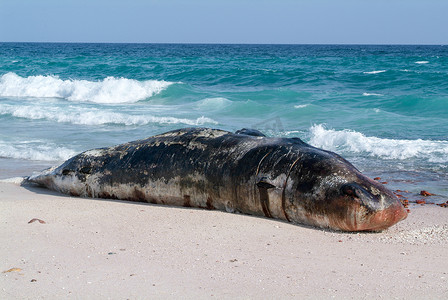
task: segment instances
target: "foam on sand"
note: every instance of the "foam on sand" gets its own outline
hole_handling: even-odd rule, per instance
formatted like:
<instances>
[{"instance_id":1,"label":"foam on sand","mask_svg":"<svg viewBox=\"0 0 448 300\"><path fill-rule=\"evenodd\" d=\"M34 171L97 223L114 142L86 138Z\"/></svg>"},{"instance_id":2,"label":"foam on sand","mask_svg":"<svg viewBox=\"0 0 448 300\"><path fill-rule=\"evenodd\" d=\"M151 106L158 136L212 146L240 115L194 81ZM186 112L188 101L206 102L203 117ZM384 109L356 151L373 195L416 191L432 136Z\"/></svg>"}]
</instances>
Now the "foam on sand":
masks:
<instances>
[{"instance_id":1,"label":"foam on sand","mask_svg":"<svg viewBox=\"0 0 448 300\"><path fill-rule=\"evenodd\" d=\"M11 177L13 178L0 179L0 183L10 183L14 184L19 185L23 183L25 179L24 177Z\"/></svg>"}]
</instances>

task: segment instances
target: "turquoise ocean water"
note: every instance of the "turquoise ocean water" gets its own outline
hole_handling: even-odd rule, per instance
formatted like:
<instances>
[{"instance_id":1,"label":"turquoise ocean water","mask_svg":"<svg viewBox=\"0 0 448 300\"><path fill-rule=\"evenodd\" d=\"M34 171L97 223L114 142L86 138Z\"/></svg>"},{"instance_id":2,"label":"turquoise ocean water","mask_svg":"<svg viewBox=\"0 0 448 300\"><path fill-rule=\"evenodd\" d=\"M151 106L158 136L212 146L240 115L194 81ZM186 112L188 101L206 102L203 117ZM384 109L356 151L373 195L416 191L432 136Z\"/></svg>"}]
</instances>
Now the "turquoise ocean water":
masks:
<instances>
[{"instance_id":1,"label":"turquoise ocean water","mask_svg":"<svg viewBox=\"0 0 448 300\"><path fill-rule=\"evenodd\" d=\"M27 174L59 163L77 153L91 148L108 146L142 138L181 127L202 126L234 131L243 127L256 128L271 136L298 137L315 146L334 151L345 157L368 176L379 177L393 190L408 190L410 199L418 199L417 193L423 189L438 194L432 201L445 202L448 198L448 46L252 45L121 44L76 44L0 43L0 179Z\"/></svg>"}]
</instances>

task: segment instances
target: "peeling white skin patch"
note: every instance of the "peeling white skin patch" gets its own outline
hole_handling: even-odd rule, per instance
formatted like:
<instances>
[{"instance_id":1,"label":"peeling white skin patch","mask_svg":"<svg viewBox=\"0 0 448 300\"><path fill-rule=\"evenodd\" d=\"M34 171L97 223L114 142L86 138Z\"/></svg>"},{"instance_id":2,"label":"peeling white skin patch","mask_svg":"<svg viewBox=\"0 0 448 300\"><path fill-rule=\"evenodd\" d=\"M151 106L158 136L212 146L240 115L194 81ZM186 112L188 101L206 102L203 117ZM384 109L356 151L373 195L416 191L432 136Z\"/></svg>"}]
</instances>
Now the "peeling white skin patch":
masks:
<instances>
[{"instance_id":1,"label":"peeling white skin patch","mask_svg":"<svg viewBox=\"0 0 448 300\"><path fill-rule=\"evenodd\" d=\"M76 194L82 196L87 196L87 193L85 193L86 184L81 182L75 175L68 175L64 176L55 176L52 181L53 189L61 192L67 194Z\"/></svg>"},{"instance_id":2,"label":"peeling white skin patch","mask_svg":"<svg viewBox=\"0 0 448 300\"><path fill-rule=\"evenodd\" d=\"M335 187L339 186L348 182L348 180L340 175L334 174L335 175L328 176L321 178L320 183L316 190L319 191L323 191L329 187Z\"/></svg>"},{"instance_id":3,"label":"peeling white skin patch","mask_svg":"<svg viewBox=\"0 0 448 300\"><path fill-rule=\"evenodd\" d=\"M220 137L226 134L228 134L228 132L222 130L210 129L206 128L208 129L204 129L197 134L196 137L215 138Z\"/></svg>"},{"instance_id":4,"label":"peeling white skin patch","mask_svg":"<svg viewBox=\"0 0 448 300\"><path fill-rule=\"evenodd\" d=\"M104 149L94 149L90 150L83 152L83 155L87 156L96 157L100 157L106 154L108 152Z\"/></svg>"}]
</instances>

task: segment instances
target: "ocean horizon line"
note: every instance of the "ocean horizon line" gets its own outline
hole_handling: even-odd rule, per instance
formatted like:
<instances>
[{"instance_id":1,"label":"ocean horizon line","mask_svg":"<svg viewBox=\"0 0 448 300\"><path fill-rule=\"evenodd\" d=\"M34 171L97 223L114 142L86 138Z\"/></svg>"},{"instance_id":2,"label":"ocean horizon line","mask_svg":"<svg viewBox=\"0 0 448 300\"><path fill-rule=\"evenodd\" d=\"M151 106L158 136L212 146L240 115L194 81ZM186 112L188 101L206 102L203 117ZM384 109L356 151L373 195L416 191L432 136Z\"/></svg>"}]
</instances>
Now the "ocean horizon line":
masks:
<instances>
[{"instance_id":1,"label":"ocean horizon line","mask_svg":"<svg viewBox=\"0 0 448 300\"><path fill-rule=\"evenodd\" d=\"M239 46L237 45L252 46L262 46L266 45L279 46L437 46L443 47L448 45L448 44L440 44L436 43L432 44L396 43L377 43L379 44L373 43L237 43L239 42L232 43L210 42L103 42L99 41L99 42L76 41L72 42L62 41L0 41L0 44L77 44L96 45L100 44L111 45L232 45Z\"/></svg>"}]
</instances>

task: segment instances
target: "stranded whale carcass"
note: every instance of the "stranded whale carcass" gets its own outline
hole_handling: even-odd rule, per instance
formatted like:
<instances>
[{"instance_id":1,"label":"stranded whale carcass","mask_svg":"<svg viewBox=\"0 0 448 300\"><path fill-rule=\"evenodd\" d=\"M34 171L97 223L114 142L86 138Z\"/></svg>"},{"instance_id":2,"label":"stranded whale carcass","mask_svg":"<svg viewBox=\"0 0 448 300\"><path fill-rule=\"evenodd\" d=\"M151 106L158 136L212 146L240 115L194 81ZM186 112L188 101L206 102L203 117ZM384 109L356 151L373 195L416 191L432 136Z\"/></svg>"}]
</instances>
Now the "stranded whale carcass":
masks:
<instances>
[{"instance_id":1,"label":"stranded whale carcass","mask_svg":"<svg viewBox=\"0 0 448 300\"><path fill-rule=\"evenodd\" d=\"M221 130L202 128L187 128L112 147L90 150L77 155L60 165L27 178L32 182L63 193L78 196L108 198L181 206L223 210L286 220L291 222L347 231L381 231L407 217L407 213L395 195L381 184L363 175L352 165L337 154L310 146L297 138L283 138L267 137L255 130L244 129L233 133Z\"/></svg>"}]
</instances>

